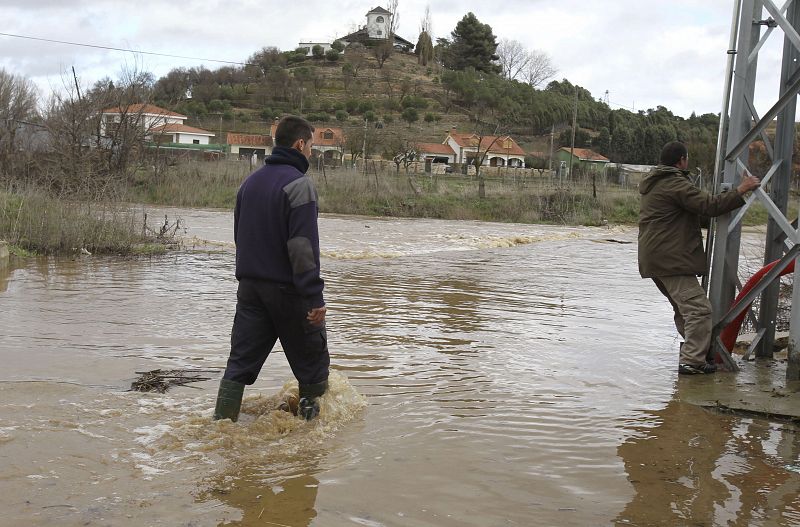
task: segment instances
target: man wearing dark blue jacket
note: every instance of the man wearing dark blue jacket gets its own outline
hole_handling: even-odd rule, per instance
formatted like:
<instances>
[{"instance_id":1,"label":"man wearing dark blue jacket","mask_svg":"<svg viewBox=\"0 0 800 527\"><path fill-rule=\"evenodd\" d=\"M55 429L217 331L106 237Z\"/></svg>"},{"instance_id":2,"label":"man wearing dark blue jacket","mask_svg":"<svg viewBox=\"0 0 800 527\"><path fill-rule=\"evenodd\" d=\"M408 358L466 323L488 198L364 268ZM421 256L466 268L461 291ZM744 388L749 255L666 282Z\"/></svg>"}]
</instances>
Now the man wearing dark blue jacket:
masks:
<instances>
[{"instance_id":1,"label":"man wearing dark blue jacket","mask_svg":"<svg viewBox=\"0 0 800 527\"><path fill-rule=\"evenodd\" d=\"M305 174L309 166L314 129L305 119L289 115L281 120L276 128L273 153L265 159L265 165L251 174L238 190L234 218L234 238L236 245L236 277L239 281L236 310L231 337L231 351L219 390L214 419L238 419L244 387L254 383L266 359L279 338L299 387L298 414L309 421L319 413L318 398L326 392L330 361L325 324L326 309L323 294L324 283L320 276L317 193L312 181Z\"/></svg>"}]
</instances>

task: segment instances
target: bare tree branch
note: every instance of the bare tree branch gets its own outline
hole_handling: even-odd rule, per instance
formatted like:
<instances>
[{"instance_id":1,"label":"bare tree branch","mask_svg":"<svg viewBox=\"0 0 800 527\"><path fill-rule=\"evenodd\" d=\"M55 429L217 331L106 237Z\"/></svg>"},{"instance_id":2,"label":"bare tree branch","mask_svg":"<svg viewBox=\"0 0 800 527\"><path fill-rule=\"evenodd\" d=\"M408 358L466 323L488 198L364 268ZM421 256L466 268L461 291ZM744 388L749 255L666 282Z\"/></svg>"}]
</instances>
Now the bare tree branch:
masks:
<instances>
[{"instance_id":1,"label":"bare tree branch","mask_svg":"<svg viewBox=\"0 0 800 527\"><path fill-rule=\"evenodd\" d=\"M498 61L501 67L501 72L503 77L510 80L517 79L520 74L527 68L532 58L532 54L527 51L520 41L503 38L499 43L496 52L499 58Z\"/></svg>"},{"instance_id":2,"label":"bare tree branch","mask_svg":"<svg viewBox=\"0 0 800 527\"><path fill-rule=\"evenodd\" d=\"M558 69L554 65L551 59L547 53L540 51L534 51L530 53L530 59L524 72L526 82L533 87L537 87L553 77L558 73Z\"/></svg>"}]
</instances>

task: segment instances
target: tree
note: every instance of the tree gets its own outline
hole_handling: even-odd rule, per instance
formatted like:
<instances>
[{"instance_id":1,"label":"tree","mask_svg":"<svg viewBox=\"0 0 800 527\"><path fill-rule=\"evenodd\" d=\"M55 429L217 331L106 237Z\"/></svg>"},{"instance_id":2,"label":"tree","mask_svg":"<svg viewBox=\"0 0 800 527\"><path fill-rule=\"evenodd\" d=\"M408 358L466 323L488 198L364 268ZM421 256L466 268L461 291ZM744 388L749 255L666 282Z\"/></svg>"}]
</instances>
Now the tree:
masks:
<instances>
[{"instance_id":1,"label":"tree","mask_svg":"<svg viewBox=\"0 0 800 527\"><path fill-rule=\"evenodd\" d=\"M605 156L609 155L611 138L609 130L607 127L602 127L597 138L593 145L595 150L599 153Z\"/></svg>"},{"instance_id":2,"label":"tree","mask_svg":"<svg viewBox=\"0 0 800 527\"><path fill-rule=\"evenodd\" d=\"M503 38L500 41L497 47L497 54L502 76L507 79L514 80L518 78L527 68L532 56L519 41Z\"/></svg>"},{"instance_id":3,"label":"tree","mask_svg":"<svg viewBox=\"0 0 800 527\"><path fill-rule=\"evenodd\" d=\"M317 44L315 44L311 49L313 57L316 59L321 59L324 57L325 53L324 49L321 45Z\"/></svg>"},{"instance_id":4,"label":"tree","mask_svg":"<svg viewBox=\"0 0 800 527\"><path fill-rule=\"evenodd\" d=\"M340 52L344 52L345 46L343 42L339 40L335 40L331 45L331 48L336 50Z\"/></svg>"},{"instance_id":5,"label":"tree","mask_svg":"<svg viewBox=\"0 0 800 527\"><path fill-rule=\"evenodd\" d=\"M575 134L575 147L580 148L587 148L591 146L591 136L587 130L577 127ZM557 142L559 147L570 147L572 143L572 132L571 128L567 128L560 134Z\"/></svg>"},{"instance_id":6,"label":"tree","mask_svg":"<svg viewBox=\"0 0 800 527\"><path fill-rule=\"evenodd\" d=\"M285 67L287 63L287 56L275 47L266 47L250 56L247 60L248 63L257 65L261 70L264 75L273 67Z\"/></svg>"},{"instance_id":7,"label":"tree","mask_svg":"<svg viewBox=\"0 0 800 527\"><path fill-rule=\"evenodd\" d=\"M30 80L7 73L4 69L0 69L0 174L15 176L15 154L18 150L18 132L25 128L32 121L36 118L36 89Z\"/></svg>"},{"instance_id":8,"label":"tree","mask_svg":"<svg viewBox=\"0 0 800 527\"><path fill-rule=\"evenodd\" d=\"M529 85L535 88L553 77L558 73L558 69L553 65L549 56L545 52L535 51L530 54L529 59L523 71L524 79Z\"/></svg>"},{"instance_id":9,"label":"tree","mask_svg":"<svg viewBox=\"0 0 800 527\"><path fill-rule=\"evenodd\" d=\"M425 14L421 23L419 38L415 49L415 53L418 58L418 63L423 66L426 66L433 61L434 55L434 49L431 35L432 31L432 27L430 11L430 6L426 6Z\"/></svg>"},{"instance_id":10,"label":"tree","mask_svg":"<svg viewBox=\"0 0 800 527\"><path fill-rule=\"evenodd\" d=\"M391 13L389 17L389 26L387 38L390 43L392 49L394 45L394 37L399 27L399 23L400 17L398 10L398 6L399 0L389 0L387 10Z\"/></svg>"},{"instance_id":11,"label":"tree","mask_svg":"<svg viewBox=\"0 0 800 527\"><path fill-rule=\"evenodd\" d=\"M377 140L377 136L375 132L368 127L361 123L351 122L352 123L344 126L342 141L339 146L350 154L352 166L355 166L357 159L361 157L368 157L374 152Z\"/></svg>"},{"instance_id":12,"label":"tree","mask_svg":"<svg viewBox=\"0 0 800 527\"><path fill-rule=\"evenodd\" d=\"M445 67L456 70L462 70L468 67L472 67L478 71L490 73L498 73L500 69L494 62L500 58L495 54L498 45L490 25L481 23L473 13L469 12L457 24L451 34L452 40L448 47L444 57Z\"/></svg>"},{"instance_id":13,"label":"tree","mask_svg":"<svg viewBox=\"0 0 800 527\"><path fill-rule=\"evenodd\" d=\"M382 69L385 62L389 59L391 55L393 50L393 46L390 40L383 40L372 48L373 50L373 54L377 61L379 69Z\"/></svg>"},{"instance_id":14,"label":"tree","mask_svg":"<svg viewBox=\"0 0 800 527\"><path fill-rule=\"evenodd\" d=\"M417 109L413 107L408 107L403 110L401 115L403 119L410 124L417 121L419 117Z\"/></svg>"},{"instance_id":15,"label":"tree","mask_svg":"<svg viewBox=\"0 0 800 527\"><path fill-rule=\"evenodd\" d=\"M433 60L434 52L432 41L430 34L423 30L419 35L418 41L416 45L414 53L418 56L418 65L426 66Z\"/></svg>"},{"instance_id":16,"label":"tree","mask_svg":"<svg viewBox=\"0 0 800 527\"><path fill-rule=\"evenodd\" d=\"M359 50L354 50L352 51L348 50L344 57L347 65L348 63L350 66L350 71L353 77L357 78L360 72L368 63L367 57L363 51Z\"/></svg>"}]
</instances>

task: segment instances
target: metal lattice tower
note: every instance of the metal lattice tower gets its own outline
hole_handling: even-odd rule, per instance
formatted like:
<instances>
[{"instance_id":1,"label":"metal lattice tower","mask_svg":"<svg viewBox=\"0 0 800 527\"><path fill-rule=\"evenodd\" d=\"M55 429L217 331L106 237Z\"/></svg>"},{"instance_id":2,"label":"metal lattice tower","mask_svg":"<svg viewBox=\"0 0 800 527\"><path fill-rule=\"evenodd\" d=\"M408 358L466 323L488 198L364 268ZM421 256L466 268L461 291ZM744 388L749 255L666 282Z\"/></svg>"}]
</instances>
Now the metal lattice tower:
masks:
<instances>
[{"instance_id":1,"label":"metal lattice tower","mask_svg":"<svg viewBox=\"0 0 800 527\"><path fill-rule=\"evenodd\" d=\"M786 0L780 8L771 0L735 0L722 112L713 187L716 192L724 192L737 186L742 174L750 172L748 165L749 146L755 141L762 140L771 159L771 167L762 179L762 187L753 192L741 209L716 219L708 233L709 258L708 291L714 314L714 344L731 370L738 370L719 339L720 331L760 295L757 336L746 355L755 352L757 357L772 357L779 289L778 276L796 260L800 251L800 230L786 216L792 170L797 95L800 89L800 0ZM765 264L779 260L748 294L732 307L740 283L738 277L741 231L741 220L748 208L759 200L769 213L764 259ZM754 105L758 59L763 46L775 29L782 31L784 36L778 100L760 117ZM793 287L787 381L800 380L800 287ZM777 118L774 146L769 139L765 129ZM794 270L794 285L800 285L800 264Z\"/></svg>"}]
</instances>

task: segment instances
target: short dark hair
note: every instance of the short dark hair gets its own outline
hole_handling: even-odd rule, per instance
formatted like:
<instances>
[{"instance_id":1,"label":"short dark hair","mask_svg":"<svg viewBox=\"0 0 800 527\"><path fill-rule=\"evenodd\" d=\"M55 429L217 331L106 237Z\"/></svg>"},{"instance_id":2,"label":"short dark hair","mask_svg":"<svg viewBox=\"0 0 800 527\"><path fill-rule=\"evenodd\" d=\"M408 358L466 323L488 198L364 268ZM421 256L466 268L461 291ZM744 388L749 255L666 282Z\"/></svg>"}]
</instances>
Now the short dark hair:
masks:
<instances>
[{"instance_id":1,"label":"short dark hair","mask_svg":"<svg viewBox=\"0 0 800 527\"><path fill-rule=\"evenodd\" d=\"M660 164L668 166L674 166L678 164L681 159L688 156L688 150L685 144L678 141L674 141L666 144L662 149L660 156Z\"/></svg>"},{"instance_id":2,"label":"short dark hair","mask_svg":"<svg viewBox=\"0 0 800 527\"><path fill-rule=\"evenodd\" d=\"M301 117L290 115L281 119L276 128L274 141L277 146L286 147L291 147L297 140L302 139L306 141L310 140L313 136L315 129L310 123Z\"/></svg>"}]
</instances>

